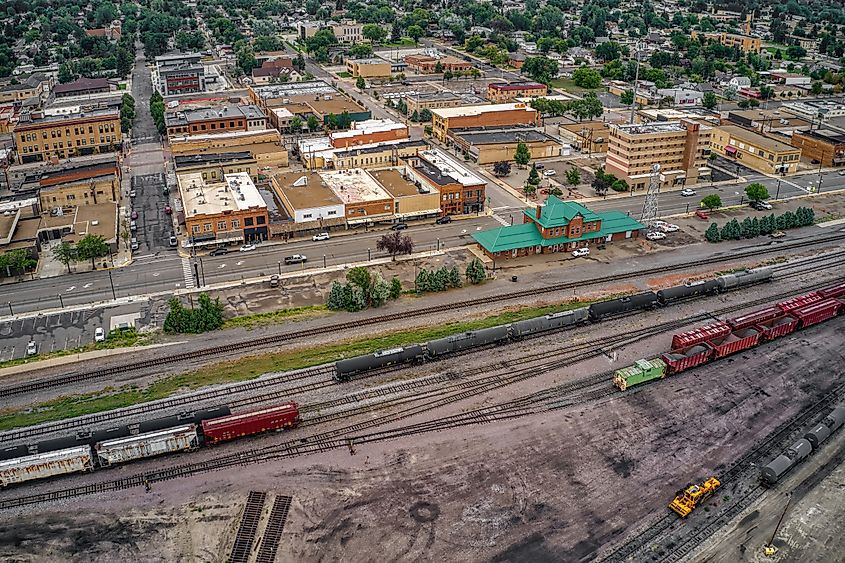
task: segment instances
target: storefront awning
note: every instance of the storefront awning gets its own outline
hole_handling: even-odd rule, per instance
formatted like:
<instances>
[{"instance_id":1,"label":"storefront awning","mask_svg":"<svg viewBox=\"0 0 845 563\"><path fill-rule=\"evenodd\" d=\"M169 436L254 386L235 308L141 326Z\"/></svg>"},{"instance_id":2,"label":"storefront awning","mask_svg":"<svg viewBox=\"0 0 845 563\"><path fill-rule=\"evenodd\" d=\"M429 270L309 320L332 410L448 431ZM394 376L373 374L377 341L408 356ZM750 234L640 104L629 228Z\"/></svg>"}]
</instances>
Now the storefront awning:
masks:
<instances>
[{"instance_id":1,"label":"storefront awning","mask_svg":"<svg viewBox=\"0 0 845 563\"><path fill-rule=\"evenodd\" d=\"M731 146L726 146L725 149L726 154L730 155L734 155L737 153L737 149L736 148Z\"/></svg>"}]
</instances>

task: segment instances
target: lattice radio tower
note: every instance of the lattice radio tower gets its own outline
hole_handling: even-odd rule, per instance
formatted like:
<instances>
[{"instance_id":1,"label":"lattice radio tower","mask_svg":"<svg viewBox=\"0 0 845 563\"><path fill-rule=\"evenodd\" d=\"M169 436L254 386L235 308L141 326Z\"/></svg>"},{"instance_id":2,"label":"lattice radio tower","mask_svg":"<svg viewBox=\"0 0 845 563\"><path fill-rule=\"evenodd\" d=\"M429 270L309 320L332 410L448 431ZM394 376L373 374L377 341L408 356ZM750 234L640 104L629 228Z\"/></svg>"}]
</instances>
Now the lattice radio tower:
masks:
<instances>
[{"instance_id":1,"label":"lattice radio tower","mask_svg":"<svg viewBox=\"0 0 845 563\"><path fill-rule=\"evenodd\" d=\"M641 218L641 222L651 230L653 222L658 218L658 197L660 185L660 165L656 164L652 166L650 177L648 190L644 202Z\"/></svg>"}]
</instances>

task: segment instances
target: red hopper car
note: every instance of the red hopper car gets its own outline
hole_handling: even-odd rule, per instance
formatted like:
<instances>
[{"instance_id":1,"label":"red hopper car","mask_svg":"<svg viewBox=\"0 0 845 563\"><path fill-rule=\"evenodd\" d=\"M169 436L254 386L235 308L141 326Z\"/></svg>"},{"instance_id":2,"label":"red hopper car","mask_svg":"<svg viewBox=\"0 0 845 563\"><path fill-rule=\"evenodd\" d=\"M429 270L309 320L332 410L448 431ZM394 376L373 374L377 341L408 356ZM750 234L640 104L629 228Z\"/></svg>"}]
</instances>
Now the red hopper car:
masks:
<instances>
[{"instance_id":1,"label":"red hopper car","mask_svg":"<svg viewBox=\"0 0 845 563\"><path fill-rule=\"evenodd\" d=\"M201 421L206 444L213 444L267 431L293 427L297 425L300 419L297 402L291 402L284 404L231 415L219 418Z\"/></svg>"}]
</instances>

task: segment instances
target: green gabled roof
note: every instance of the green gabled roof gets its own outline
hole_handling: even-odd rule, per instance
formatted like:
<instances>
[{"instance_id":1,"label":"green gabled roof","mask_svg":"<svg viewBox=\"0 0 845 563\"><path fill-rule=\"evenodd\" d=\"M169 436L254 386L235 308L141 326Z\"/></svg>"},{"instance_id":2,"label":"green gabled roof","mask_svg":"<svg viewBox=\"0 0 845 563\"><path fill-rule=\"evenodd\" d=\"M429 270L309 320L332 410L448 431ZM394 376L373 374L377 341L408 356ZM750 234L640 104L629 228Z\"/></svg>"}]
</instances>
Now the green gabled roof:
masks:
<instances>
[{"instance_id":1,"label":"green gabled roof","mask_svg":"<svg viewBox=\"0 0 845 563\"><path fill-rule=\"evenodd\" d=\"M618 210L601 213L588 212L596 218L591 220L602 220L602 227L599 231L588 233L576 238L560 237L548 239L543 239L536 225L528 223L502 227L475 233L471 236L484 248L492 253L536 246L550 247L554 245L603 238L611 234L644 229L644 225Z\"/></svg>"},{"instance_id":2,"label":"green gabled roof","mask_svg":"<svg viewBox=\"0 0 845 563\"><path fill-rule=\"evenodd\" d=\"M600 216L582 205L571 201L564 201L555 196L550 195L542 206L539 219L537 216L536 209L529 209L524 212L526 215L535 220L545 228L555 227L567 225L570 221L578 215L583 217L584 222L589 222L599 220Z\"/></svg>"}]
</instances>

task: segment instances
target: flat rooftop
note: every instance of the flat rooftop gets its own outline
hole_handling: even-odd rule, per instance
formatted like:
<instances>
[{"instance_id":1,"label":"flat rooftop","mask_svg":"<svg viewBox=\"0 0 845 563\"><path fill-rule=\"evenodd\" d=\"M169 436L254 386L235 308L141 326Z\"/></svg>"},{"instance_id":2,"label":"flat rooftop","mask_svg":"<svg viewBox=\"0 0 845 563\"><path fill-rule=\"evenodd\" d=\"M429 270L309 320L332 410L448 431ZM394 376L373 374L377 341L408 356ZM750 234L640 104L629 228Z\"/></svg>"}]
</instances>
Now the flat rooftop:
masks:
<instances>
[{"instance_id":1,"label":"flat rooftop","mask_svg":"<svg viewBox=\"0 0 845 563\"><path fill-rule=\"evenodd\" d=\"M829 129L819 129L817 130L796 131L802 135L837 144L845 144L845 132Z\"/></svg>"},{"instance_id":2,"label":"flat rooftop","mask_svg":"<svg viewBox=\"0 0 845 563\"><path fill-rule=\"evenodd\" d=\"M264 99L271 98L287 98L299 95L306 95L327 94L337 93L337 90L329 84L320 80L312 80L314 81L295 82L251 87L252 91L259 97Z\"/></svg>"},{"instance_id":3,"label":"flat rooftop","mask_svg":"<svg viewBox=\"0 0 845 563\"><path fill-rule=\"evenodd\" d=\"M422 148L429 146L423 139L417 140L388 141L363 145L359 145L354 147L339 149L334 150L334 156L341 157L356 155L379 153L389 150L396 149L401 149L417 147Z\"/></svg>"},{"instance_id":4,"label":"flat rooftop","mask_svg":"<svg viewBox=\"0 0 845 563\"><path fill-rule=\"evenodd\" d=\"M182 167L194 166L208 164L217 164L227 162L253 160L252 154L247 151L240 151L236 152L224 152L208 154L180 155L173 157L177 168Z\"/></svg>"},{"instance_id":5,"label":"flat rooftop","mask_svg":"<svg viewBox=\"0 0 845 563\"><path fill-rule=\"evenodd\" d=\"M432 193L433 189L428 186L419 188L411 181L405 177L400 169L391 168L391 169L372 170L370 173L376 180L380 184L394 197L404 197L418 195L422 193Z\"/></svg>"},{"instance_id":6,"label":"flat rooftop","mask_svg":"<svg viewBox=\"0 0 845 563\"><path fill-rule=\"evenodd\" d=\"M436 108L431 110L432 113L446 119L455 117L474 116L483 115L487 113L510 111L523 111L529 113L536 113L536 110L524 103L491 104L453 107L451 108Z\"/></svg>"},{"instance_id":7,"label":"flat rooftop","mask_svg":"<svg viewBox=\"0 0 845 563\"><path fill-rule=\"evenodd\" d=\"M374 64L392 64L388 61L383 59L373 57L371 58L353 59L348 62L356 64L365 64L369 65Z\"/></svg>"},{"instance_id":8,"label":"flat rooftop","mask_svg":"<svg viewBox=\"0 0 845 563\"><path fill-rule=\"evenodd\" d=\"M76 206L76 213L73 225L74 231L72 239L79 240L90 234L102 236L104 240L108 241L115 240L117 236L117 218L118 204L113 202Z\"/></svg>"},{"instance_id":9,"label":"flat rooftop","mask_svg":"<svg viewBox=\"0 0 845 563\"><path fill-rule=\"evenodd\" d=\"M629 135L650 135L664 133L672 133L685 132L686 130L679 122L655 122L647 124L622 124L614 126L619 131Z\"/></svg>"},{"instance_id":10,"label":"flat rooftop","mask_svg":"<svg viewBox=\"0 0 845 563\"><path fill-rule=\"evenodd\" d=\"M250 208L265 208L266 204L258 190L247 173L243 172L224 175L223 181L207 182L202 178L202 174L198 172L176 174L186 218L190 218L200 215L216 215L229 210L246 210Z\"/></svg>"},{"instance_id":11,"label":"flat rooftop","mask_svg":"<svg viewBox=\"0 0 845 563\"><path fill-rule=\"evenodd\" d=\"M445 185L456 182L464 186L486 185L486 181L471 171L466 167L455 159L443 152L437 149L431 149L418 153L421 158L420 165L415 168L421 171L432 180L439 185Z\"/></svg>"},{"instance_id":12,"label":"flat rooftop","mask_svg":"<svg viewBox=\"0 0 845 563\"><path fill-rule=\"evenodd\" d=\"M515 91L529 89L547 89L546 85L535 82L529 82L517 82L505 84L501 83L492 83L488 85L488 88L507 91Z\"/></svg>"},{"instance_id":13,"label":"flat rooftop","mask_svg":"<svg viewBox=\"0 0 845 563\"><path fill-rule=\"evenodd\" d=\"M15 128L16 131L32 128L39 128L48 125L60 123L64 121L72 121L82 119L90 119L94 118L109 119L119 119L119 111L107 108L105 109L95 109L86 111L82 110L74 112L70 112L57 115L46 115L42 118L34 119L30 121L20 121Z\"/></svg>"},{"instance_id":14,"label":"flat rooftop","mask_svg":"<svg viewBox=\"0 0 845 563\"><path fill-rule=\"evenodd\" d=\"M460 96L452 92L442 91L434 92L419 93L407 96L410 99L422 102L427 101L458 101L462 99Z\"/></svg>"},{"instance_id":15,"label":"flat rooftop","mask_svg":"<svg viewBox=\"0 0 845 563\"><path fill-rule=\"evenodd\" d=\"M187 109L168 112L165 117L167 127L183 125L210 120L235 118L244 119L258 119L266 117L261 109L255 105L249 104L239 105L226 103L199 109Z\"/></svg>"},{"instance_id":16,"label":"flat rooftop","mask_svg":"<svg viewBox=\"0 0 845 563\"><path fill-rule=\"evenodd\" d=\"M304 209L340 205L344 203L327 184L320 175L314 172L287 172L274 175L272 184L277 190L281 191L284 196L295 209Z\"/></svg>"},{"instance_id":17,"label":"flat rooftop","mask_svg":"<svg viewBox=\"0 0 845 563\"><path fill-rule=\"evenodd\" d=\"M350 130L330 132L331 139L339 139L352 138L368 134L398 130L407 130L407 125L388 119L372 119L359 122L352 122Z\"/></svg>"},{"instance_id":18,"label":"flat rooftop","mask_svg":"<svg viewBox=\"0 0 845 563\"><path fill-rule=\"evenodd\" d=\"M281 141L281 135L279 131L275 129L260 129L262 130L242 131L230 131L213 134L203 134L173 137L169 142L171 145L181 143L198 143L206 141L211 141L218 142L225 139L240 140L244 142L249 142L251 138L260 138L273 137L273 141ZM270 138L260 141L265 142Z\"/></svg>"},{"instance_id":19,"label":"flat rooftop","mask_svg":"<svg viewBox=\"0 0 845 563\"><path fill-rule=\"evenodd\" d=\"M391 198L390 194L376 182L374 178L361 169L351 169L331 172L321 172L320 175L324 181L345 204L377 201Z\"/></svg>"},{"instance_id":20,"label":"flat rooftop","mask_svg":"<svg viewBox=\"0 0 845 563\"><path fill-rule=\"evenodd\" d=\"M452 130L452 134L473 145L496 144L502 144L524 142L528 143L537 142L557 142L554 138L536 129L526 129L505 128L496 130L476 131Z\"/></svg>"},{"instance_id":21,"label":"flat rooftop","mask_svg":"<svg viewBox=\"0 0 845 563\"><path fill-rule=\"evenodd\" d=\"M767 151L780 153L782 152L797 153L801 150L788 144L766 136L757 133L736 125L720 126L721 130L729 134L731 138L743 142L765 148Z\"/></svg>"}]
</instances>

